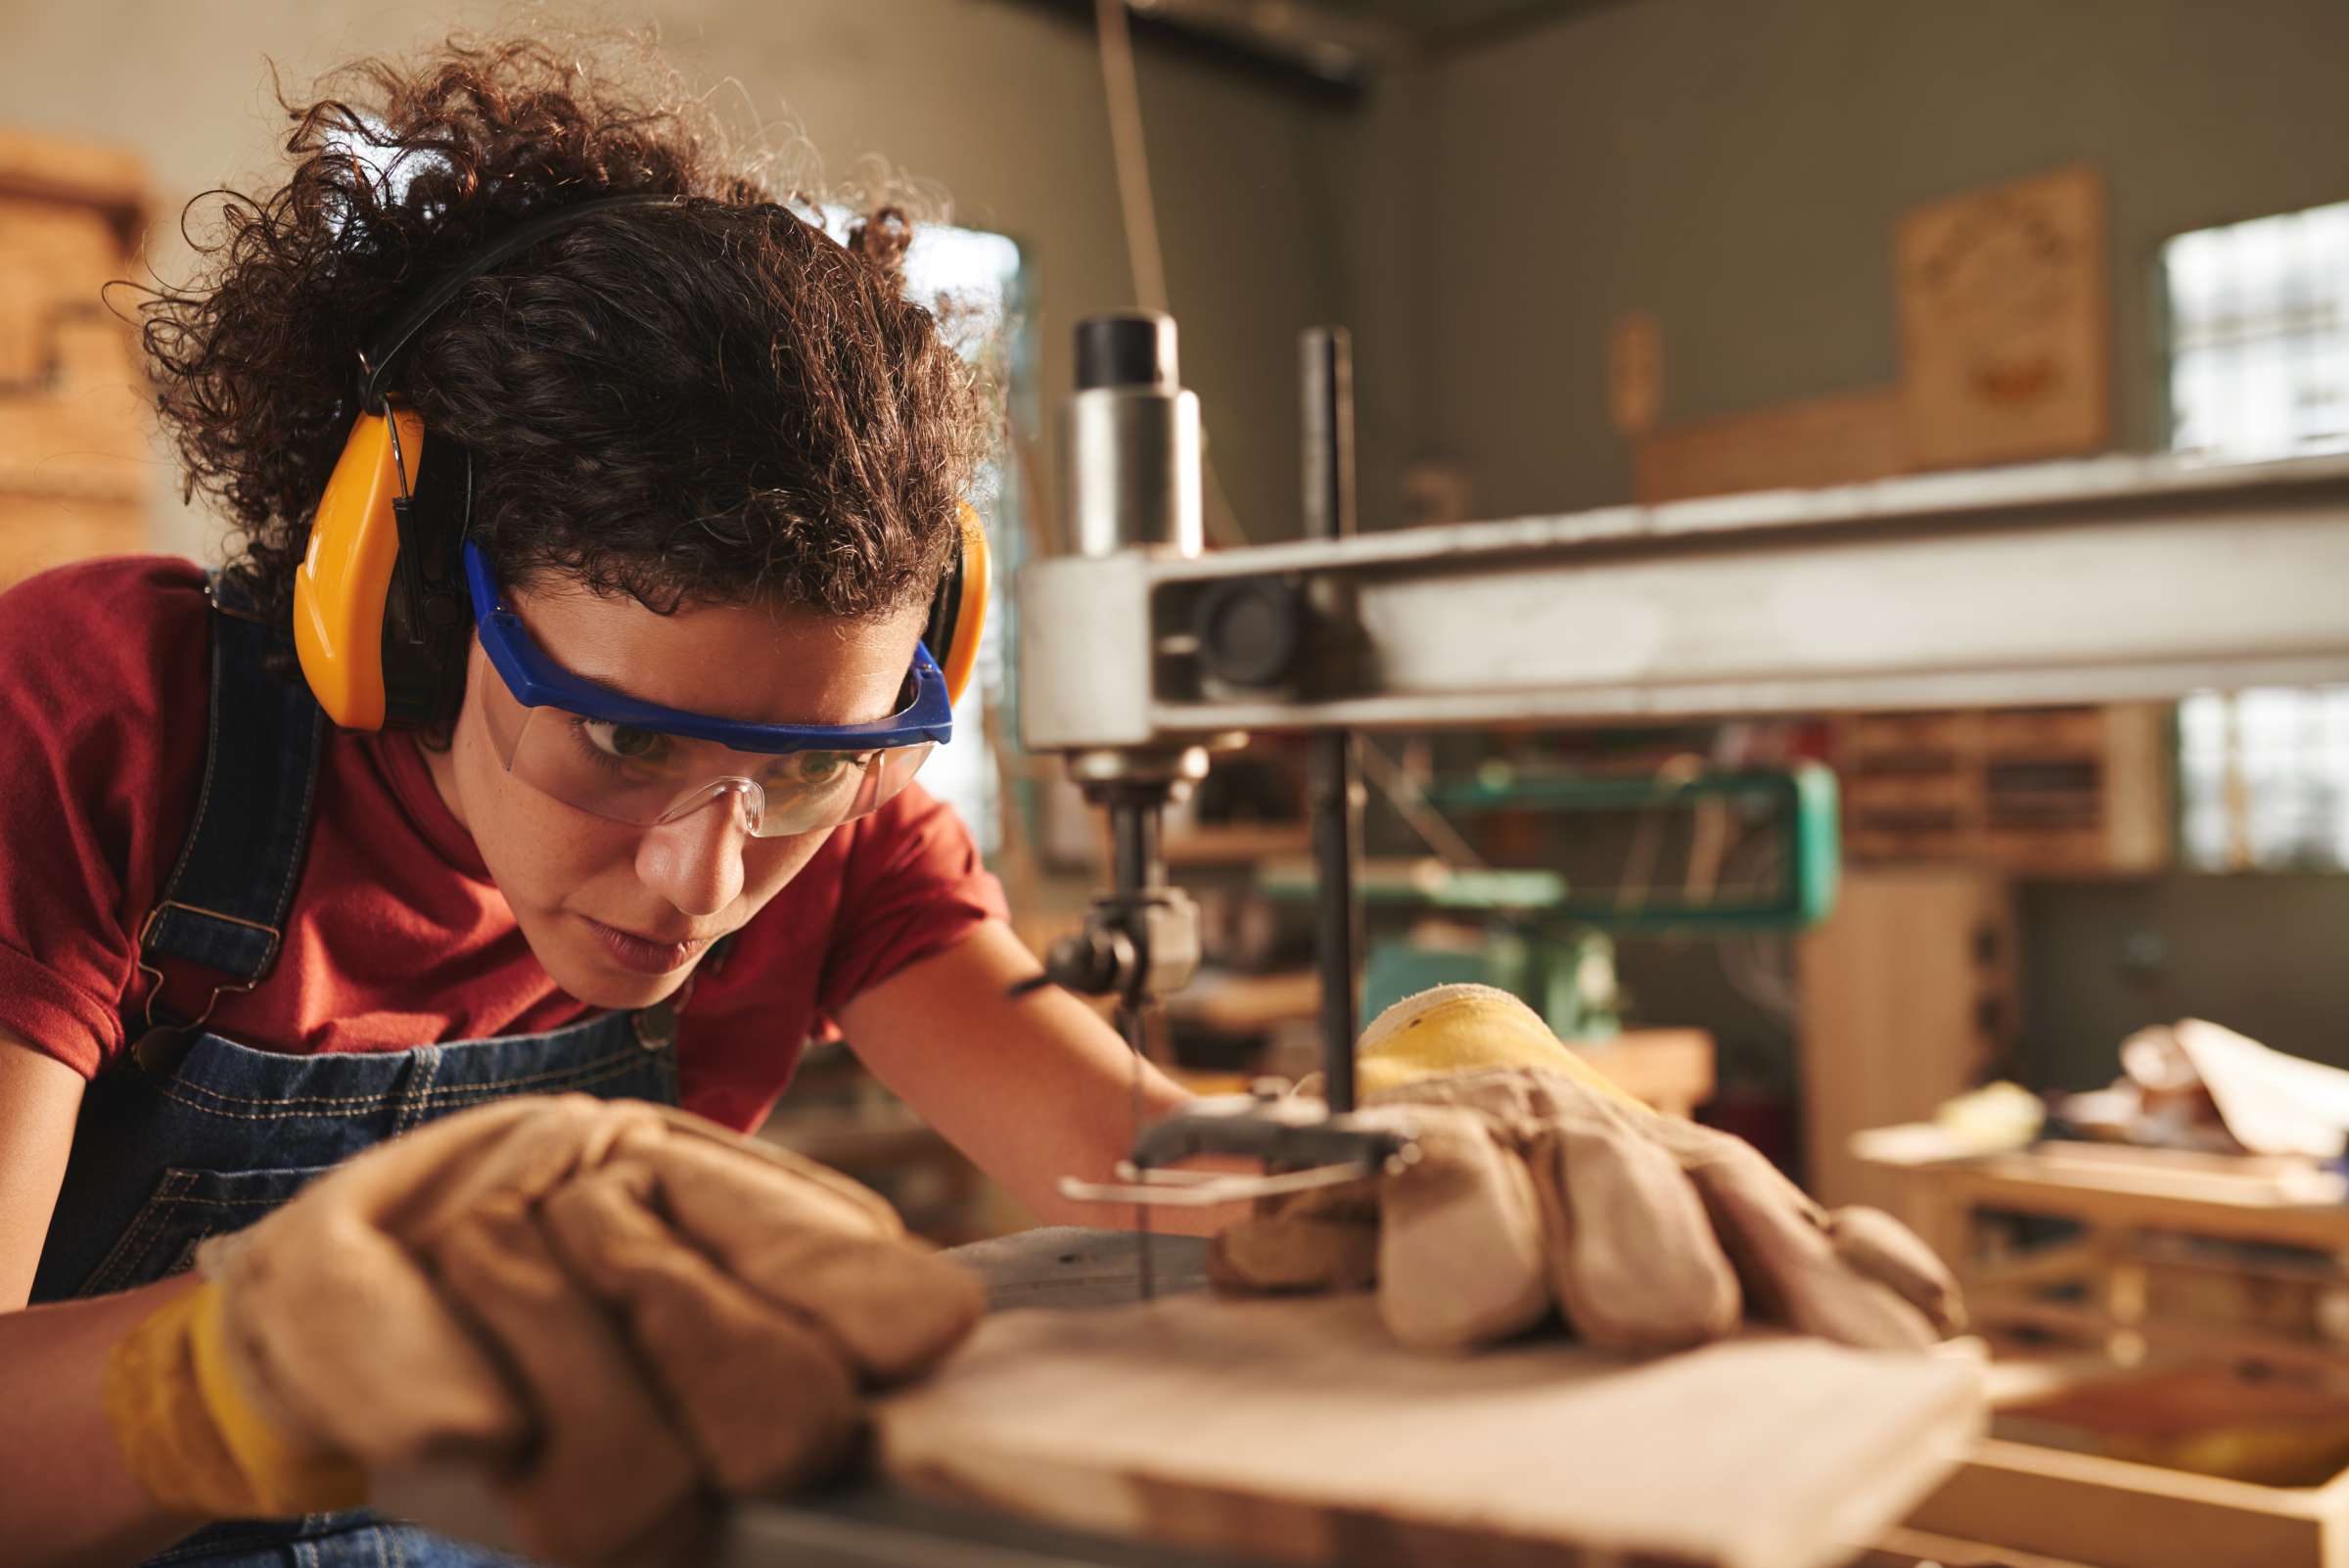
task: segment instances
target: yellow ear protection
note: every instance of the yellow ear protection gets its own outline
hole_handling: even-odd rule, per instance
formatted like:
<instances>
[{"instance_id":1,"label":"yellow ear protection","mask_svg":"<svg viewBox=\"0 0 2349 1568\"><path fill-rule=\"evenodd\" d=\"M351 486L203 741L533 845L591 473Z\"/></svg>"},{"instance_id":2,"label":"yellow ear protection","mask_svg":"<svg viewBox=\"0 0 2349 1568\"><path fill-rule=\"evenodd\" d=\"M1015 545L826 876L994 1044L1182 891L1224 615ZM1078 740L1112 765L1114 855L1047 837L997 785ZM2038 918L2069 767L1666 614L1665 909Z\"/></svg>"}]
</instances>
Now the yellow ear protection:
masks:
<instances>
[{"instance_id":1,"label":"yellow ear protection","mask_svg":"<svg viewBox=\"0 0 2349 1568\"><path fill-rule=\"evenodd\" d=\"M428 433L418 412L386 397L380 387L396 354L474 278L548 235L608 208L685 205L682 197L633 195L591 201L528 222L477 253L416 299L361 352L356 420L322 494L295 584L295 641L301 669L322 710L340 726L361 730L421 727L446 717L459 691L469 615L457 553L471 514L473 455L460 441ZM931 604L923 636L957 700L974 672L989 596L989 550L978 516L967 504L958 504L959 544Z\"/></svg>"},{"instance_id":2,"label":"yellow ear protection","mask_svg":"<svg viewBox=\"0 0 2349 1568\"><path fill-rule=\"evenodd\" d=\"M958 702L974 673L990 597L990 573L988 541L978 513L966 502L958 502L959 544L932 601L922 637L944 674L950 699Z\"/></svg>"}]
</instances>

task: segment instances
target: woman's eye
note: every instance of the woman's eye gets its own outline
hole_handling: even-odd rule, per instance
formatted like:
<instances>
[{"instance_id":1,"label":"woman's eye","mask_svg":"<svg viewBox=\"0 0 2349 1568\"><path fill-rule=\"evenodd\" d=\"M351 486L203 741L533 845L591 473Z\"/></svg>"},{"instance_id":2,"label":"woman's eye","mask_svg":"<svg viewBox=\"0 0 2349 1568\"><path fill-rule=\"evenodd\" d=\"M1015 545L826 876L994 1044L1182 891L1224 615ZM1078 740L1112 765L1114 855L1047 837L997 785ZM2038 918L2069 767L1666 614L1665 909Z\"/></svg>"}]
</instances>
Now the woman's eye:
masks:
<instances>
[{"instance_id":1,"label":"woman's eye","mask_svg":"<svg viewBox=\"0 0 2349 1568\"><path fill-rule=\"evenodd\" d=\"M605 722L586 720L581 723L581 730L595 750L615 760L630 761L658 761L667 750L668 738L657 731Z\"/></svg>"},{"instance_id":2,"label":"woman's eye","mask_svg":"<svg viewBox=\"0 0 2349 1568\"><path fill-rule=\"evenodd\" d=\"M851 754L811 752L800 754L784 768L779 770L776 786L804 788L819 787L832 782L845 773L862 767L871 754Z\"/></svg>"}]
</instances>

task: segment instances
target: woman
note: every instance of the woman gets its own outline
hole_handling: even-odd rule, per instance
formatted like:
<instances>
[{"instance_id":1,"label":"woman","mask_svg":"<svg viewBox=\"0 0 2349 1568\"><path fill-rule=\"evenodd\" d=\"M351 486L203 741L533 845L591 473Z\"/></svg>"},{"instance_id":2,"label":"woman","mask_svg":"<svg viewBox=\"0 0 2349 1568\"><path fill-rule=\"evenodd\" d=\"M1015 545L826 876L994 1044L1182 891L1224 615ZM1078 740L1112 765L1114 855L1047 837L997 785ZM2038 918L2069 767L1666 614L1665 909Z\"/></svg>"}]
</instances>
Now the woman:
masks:
<instances>
[{"instance_id":1,"label":"woman","mask_svg":"<svg viewBox=\"0 0 2349 1568\"><path fill-rule=\"evenodd\" d=\"M257 200L229 198L205 279L149 303L146 339L190 486L217 497L245 542L213 588L191 562L97 560L31 579L0 606L0 1307L69 1303L0 1318L0 1533L14 1561L129 1560L187 1533L131 1476L100 1407L100 1364L175 1291L197 1241L268 1213L315 1172L423 1121L507 1095L563 1090L666 1101L747 1130L784 1089L806 1038L839 1027L877 1077L1041 1215L1065 1215L1055 1179L1108 1169L1131 1134L1130 1059L1113 1032L1065 992L1014 989L1036 972L961 822L910 778L938 724L938 671L920 645L988 430L986 409L931 314L903 298L904 218L884 210L838 245L727 161L695 112L595 78L541 45L449 46L420 60L352 67L340 92L295 107L286 183ZM392 603L419 679L385 678L397 728L333 724L339 649L289 635L331 587L311 539L323 493L372 416L408 502ZM339 1514L197 1538L175 1561L275 1562L474 1561L463 1549ZM1181 1091L1145 1072L1145 1109L1168 1109Z\"/></svg>"},{"instance_id":2,"label":"woman","mask_svg":"<svg viewBox=\"0 0 2349 1568\"><path fill-rule=\"evenodd\" d=\"M1041 1215L1072 1218L1056 1179L1109 1170L1144 1117L1181 1102L1097 1017L1036 975L959 821L913 783L968 652L966 497L987 427L968 376L898 275L906 225L885 210L837 245L724 163L692 115L594 81L541 46L450 47L414 64L354 67L350 92L295 109L291 177L264 201L231 200L207 278L151 303L147 339L188 475L242 526L245 549L216 581L180 560L101 560L46 575L0 598L0 1536L11 1563L128 1562L220 1519L165 1555L173 1563L468 1565L480 1553L356 1509L368 1466L427 1458L491 1478L538 1546L591 1560L664 1533L709 1492L753 1492L814 1474L850 1443L857 1387L920 1373L971 1324L976 1285L903 1244L886 1205L836 1176L735 1142L785 1087L804 1040L838 1024L878 1078ZM1369 1037L1363 1064L1422 1155L1366 1212L1359 1191L1309 1193L1223 1234L1212 1265L1240 1287L1359 1286L1374 1253L1386 1320L1406 1340L1461 1346L1565 1315L1593 1340L1662 1350L1731 1331L1751 1306L1852 1343L1914 1347L1956 1325L1955 1294L1929 1254L1886 1220L1824 1215L1743 1144L1630 1106L1511 997L1440 992L1398 1005Z\"/></svg>"}]
</instances>

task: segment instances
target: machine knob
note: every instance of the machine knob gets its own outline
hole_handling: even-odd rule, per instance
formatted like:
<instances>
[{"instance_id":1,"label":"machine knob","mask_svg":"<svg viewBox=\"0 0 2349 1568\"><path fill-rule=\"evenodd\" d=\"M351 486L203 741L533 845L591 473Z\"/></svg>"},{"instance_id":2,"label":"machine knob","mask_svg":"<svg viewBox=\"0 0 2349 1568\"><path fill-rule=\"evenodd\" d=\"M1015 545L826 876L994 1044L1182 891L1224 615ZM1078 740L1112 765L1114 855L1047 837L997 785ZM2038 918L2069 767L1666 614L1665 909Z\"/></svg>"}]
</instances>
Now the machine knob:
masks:
<instances>
[{"instance_id":1,"label":"machine knob","mask_svg":"<svg viewBox=\"0 0 2349 1568\"><path fill-rule=\"evenodd\" d=\"M1259 687L1276 684L1288 674L1302 643L1306 612L1297 587L1284 578L1254 577L1220 582L1201 595L1192 618L1203 669L1215 677L1239 686Z\"/></svg>"},{"instance_id":2,"label":"machine knob","mask_svg":"<svg viewBox=\"0 0 2349 1568\"><path fill-rule=\"evenodd\" d=\"M1089 923L1084 930L1052 943L1044 957L1044 974L1023 985L1027 990L1042 984L1057 985L1078 994L1106 995L1125 991L1136 968L1136 956L1131 942L1122 933Z\"/></svg>"}]
</instances>

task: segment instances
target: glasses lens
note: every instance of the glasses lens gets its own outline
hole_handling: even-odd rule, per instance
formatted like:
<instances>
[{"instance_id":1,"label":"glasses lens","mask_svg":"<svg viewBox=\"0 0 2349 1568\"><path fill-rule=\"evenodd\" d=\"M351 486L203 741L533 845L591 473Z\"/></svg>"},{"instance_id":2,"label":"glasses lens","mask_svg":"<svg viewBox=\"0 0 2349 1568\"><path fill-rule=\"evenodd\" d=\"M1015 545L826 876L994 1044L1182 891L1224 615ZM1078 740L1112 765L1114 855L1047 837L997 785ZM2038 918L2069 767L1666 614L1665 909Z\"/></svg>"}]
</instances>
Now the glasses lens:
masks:
<instances>
[{"instance_id":1,"label":"glasses lens","mask_svg":"<svg viewBox=\"0 0 2349 1568\"><path fill-rule=\"evenodd\" d=\"M744 794L745 817L756 837L774 837L822 830L875 810L908 784L933 747L929 743L857 752L814 751L775 754L740 752L710 742L588 718L554 708L520 710L501 724L493 714L490 728L513 776L565 804L614 821L650 826L700 808L714 795Z\"/></svg>"}]
</instances>

